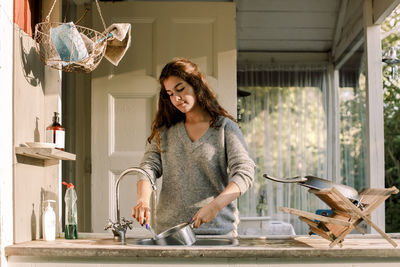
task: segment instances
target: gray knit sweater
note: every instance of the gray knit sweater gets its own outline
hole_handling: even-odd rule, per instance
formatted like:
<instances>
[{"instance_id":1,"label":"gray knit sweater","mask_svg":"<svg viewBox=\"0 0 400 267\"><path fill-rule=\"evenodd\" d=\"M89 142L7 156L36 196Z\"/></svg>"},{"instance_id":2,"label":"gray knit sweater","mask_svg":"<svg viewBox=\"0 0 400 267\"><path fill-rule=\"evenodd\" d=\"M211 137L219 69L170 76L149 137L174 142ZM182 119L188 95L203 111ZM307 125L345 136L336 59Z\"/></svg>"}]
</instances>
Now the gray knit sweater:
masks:
<instances>
[{"instance_id":1,"label":"gray knit sweater","mask_svg":"<svg viewBox=\"0 0 400 267\"><path fill-rule=\"evenodd\" d=\"M156 231L160 232L178 224L189 221L199 209L211 201L223 191L231 180L240 188L242 194L253 184L255 165L249 154L241 132L237 124L228 118L220 116L216 128L209 128L197 141L192 142L187 133L183 121L161 132L161 153L154 142L146 146L146 151L140 165L145 170L154 178L162 177L162 186L156 210ZM238 212L235 200L221 210L211 222L204 224L195 230L195 234L225 234L237 229L238 219Z\"/></svg>"}]
</instances>

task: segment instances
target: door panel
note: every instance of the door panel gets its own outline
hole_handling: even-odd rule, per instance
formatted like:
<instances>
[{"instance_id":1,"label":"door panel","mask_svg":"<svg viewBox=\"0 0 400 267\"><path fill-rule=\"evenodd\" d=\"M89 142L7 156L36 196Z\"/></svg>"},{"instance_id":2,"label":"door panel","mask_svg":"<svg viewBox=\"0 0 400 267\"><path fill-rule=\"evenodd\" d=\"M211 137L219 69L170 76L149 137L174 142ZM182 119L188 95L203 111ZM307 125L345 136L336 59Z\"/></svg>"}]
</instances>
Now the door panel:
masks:
<instances>
[{"instance_id":1,"label":"door panel","mask_svg":"<svg viewBox=\"0 0 400 267\"><path fill-rule=\"evenodd\" d=\"M114 218L115 210L115 194L113 186L118 175L126 168L138 165L143 154L146 140L150 133L150 129L157 105L157 96L159 88L157 80L163 66L174 57L186 57L197 63L218 96L223 96L218 100L232 115L236 117L236 76L235 3L212 3L192 2L188 3L160 2L109 2L100 4L105 22L132 23L132 44L118 66L114 66L105 59L92 74L92 156L93 162L92 185L92 223L94 232L101 232L108 218ZM131 208L136 202L136 178L132 175L127 175L121 183L120 193L121 215L130 218ZM102 29L101 23L97 15L93 15L93 24L95 29ZM136 223L135 228L142 228Z\"/></svg>"}]
</instances>

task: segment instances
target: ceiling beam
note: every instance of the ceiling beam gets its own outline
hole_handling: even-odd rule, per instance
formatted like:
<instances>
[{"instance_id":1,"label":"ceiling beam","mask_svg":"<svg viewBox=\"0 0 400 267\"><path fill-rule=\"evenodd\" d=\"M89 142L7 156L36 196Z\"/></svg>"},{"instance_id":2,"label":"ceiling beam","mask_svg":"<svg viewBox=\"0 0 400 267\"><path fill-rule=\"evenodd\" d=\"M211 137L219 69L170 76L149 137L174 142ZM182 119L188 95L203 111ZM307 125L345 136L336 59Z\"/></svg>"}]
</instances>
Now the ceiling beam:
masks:
<instances>
[{"instance_id":1,"label":"ceiling beam","mask_svg":"<svg viewBox=\"0 0 400 267\"><path fill-rule=\"evenodd\" d=\"M340 69L355 52L364 44L364 38L359 38L351 47L349 51L343 54L343 56L339 58L335 61L335 67L336 69Z\"/></svg>"},{"instance_id":2,"label":"ceiling beam","mask_svg":"<svg viewBox=\"0 0 400 267\"><path fill-rule=\"evenodd\" d=\"M334 34L332 44L332 55L334 58L337 47L337 46L341 37L343 25L344 23L346 12L348 4L348 0L341 0L339 12L337 20Z\"/></svg>"},{"instance_id":3,"label":"ceiling beam","mask_svg":"<svg viewBox=\"0 0 400 267\"><path fill-rule=\"evenodd\" d=\"M325 63L329 61L329 57L328 53L320 52L275 52L251 51L245 52L239 51L238 54L237 60L239 64L246 63L307 63L317 63L325 62Z\"/></svg>"},{"instance_id":4,"label":"ceiling beam","mask_svg":"<svg viewBox=\"0 0 400 267\"><path fill-rule=\"evenodd\" d=\"M376 24L381 24L391 13L400 3L400 0L373 0L373 23Z\"/></svg>"},{"instance_id":5,"label":"ceiling beam","mask_svg":"<svg viewBox=\"0 0 400 267\"><path fill-rule=\"evenodd\" d=\"M335 54L332 59L336 64L337 64L340 58L342 57L346 50L350 45L352 43L355 41L358 43L356 39L363 30L364 25L363 22L363 18L362 16L357 19L353 25L346 25L347 30L345 36L341 36L341 37L338 44L336 48Z\"/></svg>"}]
</instances>

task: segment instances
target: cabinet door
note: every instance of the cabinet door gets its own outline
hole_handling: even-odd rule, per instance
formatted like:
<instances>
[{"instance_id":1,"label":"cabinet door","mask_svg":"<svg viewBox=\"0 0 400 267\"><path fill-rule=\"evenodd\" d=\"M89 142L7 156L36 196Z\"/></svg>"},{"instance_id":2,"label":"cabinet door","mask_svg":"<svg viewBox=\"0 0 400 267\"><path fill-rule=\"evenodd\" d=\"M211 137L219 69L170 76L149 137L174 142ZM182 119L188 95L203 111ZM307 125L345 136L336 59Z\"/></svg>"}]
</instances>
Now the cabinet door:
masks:
<instances>
[{"instance_id":1,"label":"cabinet door","mask_svg":"<svg viewBox=\"0 0 400 267\"><path fill-rule=\"evenodd\" d=\"M132 44L118 66L114 66L105 59L92 74L92 162L93 166L92 179L92 219L93 231L98 232L102 231L107 219L115 217L115 192L113 185L119 174L126 168L138 165L144 152L145 142L150 133L150 129L157 105L159 86L157 80L163 66L174 57L186 57L197 63L215 91L222 105L234 116L236 115L236 54L235 3L189 2L109 2L100 4L106 23L132 23ZM127 175L121 183L120 196L121 216L131 218L131 209L136 203L136 179L134 175ZM98 16L93 12L94 29L101 29L102 25ZM135 228L141 227L136 223Z\"/></svg>"}]
</instances>

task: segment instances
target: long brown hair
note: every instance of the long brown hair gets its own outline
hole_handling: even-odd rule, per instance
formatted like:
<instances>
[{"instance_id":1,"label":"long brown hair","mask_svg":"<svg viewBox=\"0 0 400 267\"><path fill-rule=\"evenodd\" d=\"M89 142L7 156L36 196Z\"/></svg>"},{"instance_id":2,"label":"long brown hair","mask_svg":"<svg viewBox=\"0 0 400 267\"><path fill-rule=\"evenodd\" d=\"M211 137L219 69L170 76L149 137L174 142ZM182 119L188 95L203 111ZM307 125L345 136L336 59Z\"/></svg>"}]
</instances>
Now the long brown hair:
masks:
<instances>
[{"instance_id":1,"label":"long brown hair","mask_svg":"<svg viewBox=\"0 0 400 267\"><path fill-rule=\"evenodd\" d=\"M167 93L164 85L164 81L171 76L177 77L183 80L192 86L198 103L211 117L210 127L218 127L217 122L220 115L227 117L235 121L235 120L218 102L214 93L196 64L185 58L175 58L164 66L159 78L159 82L161 86L160 90L158 108L155 118L152 124L152 132L147 140L150 144L154 137L160 150L160 129L164 127L168 128L185 119L185 114L178 110L171 102L170 97Z\"/></svg>"}]
</instances>

